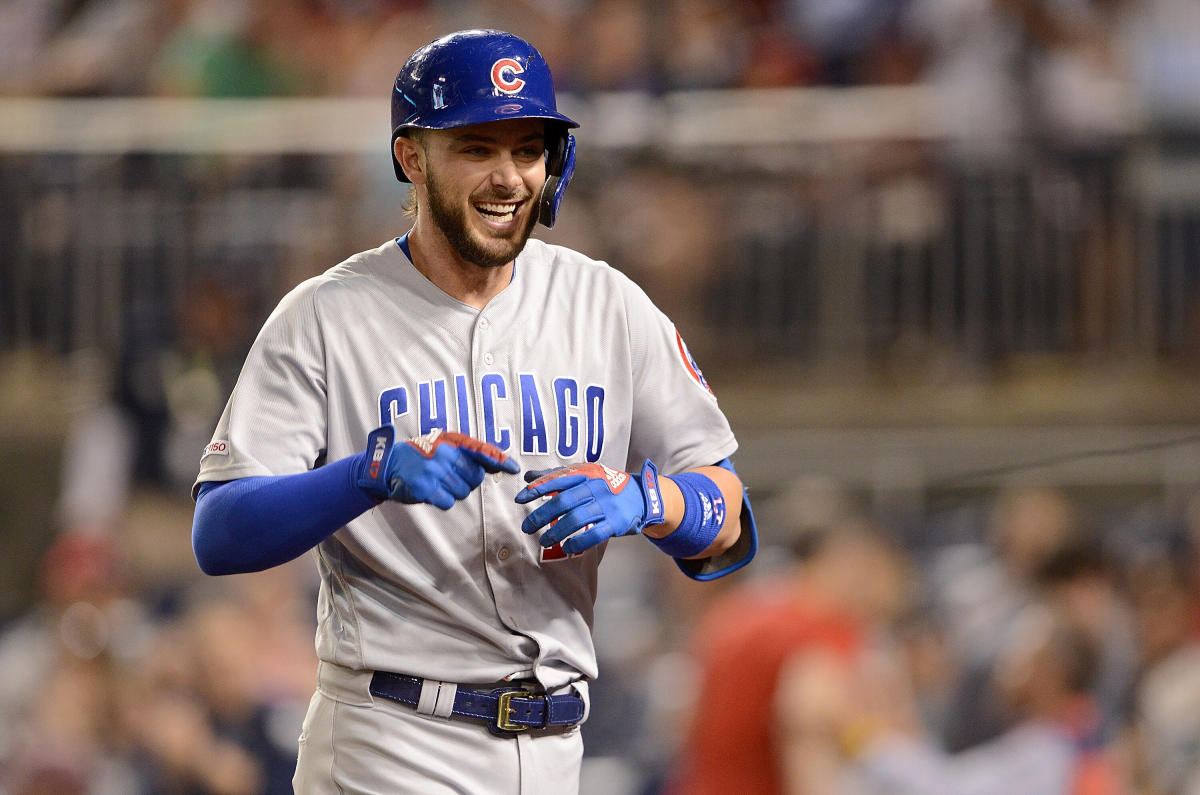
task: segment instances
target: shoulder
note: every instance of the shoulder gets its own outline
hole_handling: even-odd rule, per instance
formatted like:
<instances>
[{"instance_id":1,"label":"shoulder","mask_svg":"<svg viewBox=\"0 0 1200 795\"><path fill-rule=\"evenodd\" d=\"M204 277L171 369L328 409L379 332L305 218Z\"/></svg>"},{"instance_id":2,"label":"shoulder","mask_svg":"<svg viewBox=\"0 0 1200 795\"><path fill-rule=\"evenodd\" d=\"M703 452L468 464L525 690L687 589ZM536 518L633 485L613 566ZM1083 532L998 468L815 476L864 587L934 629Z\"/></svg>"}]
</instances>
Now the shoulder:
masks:
<instances>
[{"instance_id":1,"label":"shoulder","mask_svg":"<svg viewBox=\"0 0 1200 795\"><path fill-rule=\"evenodd\" d=\"M549 281L559 284L567 283L578 289L603 289L619 295L645 295L640 287L627 275L603 260L599 260L567 247L531 238L518 261L518 267L524 267L532 278Z\"/></svg>"},{"instance_id":2,"label":"shoulder","mask_svg":"<svg viewBox=\"0 0 1200 795\"><path fill-rule=\"evenodd\" d=\"M336 301L345 296L369 290L371 285L390 271L395 271L397 262L404 257L393 239L376 248L357 253L322 273L300 282L288 292L280 302L280 308L298 309L303 306L317 307L327 301Z\"/></svg>"}]
</instances>

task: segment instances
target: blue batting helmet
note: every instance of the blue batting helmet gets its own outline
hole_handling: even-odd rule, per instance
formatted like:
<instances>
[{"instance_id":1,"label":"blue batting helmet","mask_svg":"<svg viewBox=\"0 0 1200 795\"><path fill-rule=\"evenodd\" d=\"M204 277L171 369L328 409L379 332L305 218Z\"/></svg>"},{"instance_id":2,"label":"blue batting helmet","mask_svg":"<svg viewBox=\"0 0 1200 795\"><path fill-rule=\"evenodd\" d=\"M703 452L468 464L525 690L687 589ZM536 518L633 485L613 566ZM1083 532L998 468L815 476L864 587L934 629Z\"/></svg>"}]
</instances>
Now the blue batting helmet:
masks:
<instances>
[{"instance_id":1,"label":"blue batting helmet","mask_svg":"<svg viewBox=\"0 0 1200 795\"><path fill-rule=\"evenodd\" d=\"M552 227L565 189L574 171L574 139L567 132L579 124L558 112L550 68L536 48L517 36L497 30L466 30L447 35L428 44L413 53L396 78L391 104L393 163L398 180L409 182L395 157L395 139L411 128L440 130L506 119L531 118L546 119L547 179L539 206L539 221Z\"/></svg>"}]
</instances>

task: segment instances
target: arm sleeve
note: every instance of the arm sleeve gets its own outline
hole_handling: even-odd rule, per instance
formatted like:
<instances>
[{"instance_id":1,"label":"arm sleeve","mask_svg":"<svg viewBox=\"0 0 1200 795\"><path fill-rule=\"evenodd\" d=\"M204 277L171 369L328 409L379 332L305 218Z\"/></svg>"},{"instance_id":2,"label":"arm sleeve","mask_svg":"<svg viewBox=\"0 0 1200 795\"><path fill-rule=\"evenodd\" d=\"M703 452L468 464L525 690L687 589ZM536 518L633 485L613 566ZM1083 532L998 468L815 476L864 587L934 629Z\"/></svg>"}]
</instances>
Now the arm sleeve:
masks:
<instances>
[{"instance_id":1,"label":"arm sleeve","mask_svg":"<svg viewBox=\"0 0 1200 795\"><path fill-rule=\"evenodd\" d=\"M364 453L359 453L317 469L289 475L247 477L222 483L205 482L200 486L192 529L193 550L200 567L206 574L217 575L259 571L287 562L301 555L353 519L373 507L376 503L354 483Z\"/></svg>"}]
</instances>

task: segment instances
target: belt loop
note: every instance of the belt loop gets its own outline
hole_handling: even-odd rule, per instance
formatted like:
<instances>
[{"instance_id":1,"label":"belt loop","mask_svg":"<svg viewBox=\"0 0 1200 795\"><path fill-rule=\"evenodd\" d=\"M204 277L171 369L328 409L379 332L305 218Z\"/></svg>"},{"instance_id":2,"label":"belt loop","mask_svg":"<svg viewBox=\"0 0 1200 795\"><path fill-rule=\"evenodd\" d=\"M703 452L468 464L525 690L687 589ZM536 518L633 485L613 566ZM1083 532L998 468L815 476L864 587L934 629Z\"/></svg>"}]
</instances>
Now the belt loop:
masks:
<instances>
[{"instance_id":1,"label":"belt loop","mask_svg":"<svg viewBox=\"0 0 1200 795\"><path fill-rule=\"evenodd\" d=\"M580 721L581 723L587 721L590 711L590 691L588 682L584 679L571 683L570 688L583 702L583 712Z\"/></svg>"},{"instance_id":2,"label":"belt loop","mask_svg":"<svg viewBox=\"0 0 1200 795\"><path fill-rule=\"evenodd\" d=\"M440 682L434 707L433 714L447 719L451 717L458 686L454 683Z\"/></svg>"},{"instance_id":3,"label":"belt loop","mask_svg":"<svg viewBox=\"0 0 1200 795\"><path fill-rule=\"evenodd\" d=\"M417 713L445 718L450 718L455 694L457 688L457 684L428 679L422 680L420 695L416 707Z\"/></svg>"}]
</instances>

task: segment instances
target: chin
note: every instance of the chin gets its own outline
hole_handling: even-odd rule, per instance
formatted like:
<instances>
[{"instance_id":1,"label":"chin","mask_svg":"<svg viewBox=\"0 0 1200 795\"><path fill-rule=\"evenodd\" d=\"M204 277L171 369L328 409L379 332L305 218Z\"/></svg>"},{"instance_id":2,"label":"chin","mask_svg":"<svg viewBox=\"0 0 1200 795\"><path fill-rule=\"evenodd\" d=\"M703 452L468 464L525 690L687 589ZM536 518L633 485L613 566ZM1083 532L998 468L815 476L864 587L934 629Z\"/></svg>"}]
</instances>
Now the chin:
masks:
<instances>
[{"instance_id":1,"label":"chin","mask_svg":"<svg viewBox=\"0 0 1200 795\"><path fill-rule=\"evenodd\" d=\"M533 223L526 222L523 226L507 231L500 231L486 227L472 230L469 234L469 251L461 251L465 259L483 267L496 267L507 264L516 258L524 248L532 232Z\"/></svg>"}]
</instances>

